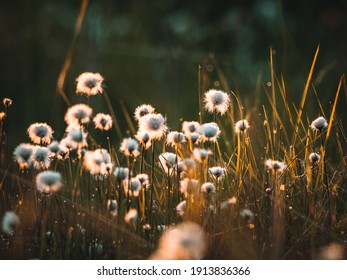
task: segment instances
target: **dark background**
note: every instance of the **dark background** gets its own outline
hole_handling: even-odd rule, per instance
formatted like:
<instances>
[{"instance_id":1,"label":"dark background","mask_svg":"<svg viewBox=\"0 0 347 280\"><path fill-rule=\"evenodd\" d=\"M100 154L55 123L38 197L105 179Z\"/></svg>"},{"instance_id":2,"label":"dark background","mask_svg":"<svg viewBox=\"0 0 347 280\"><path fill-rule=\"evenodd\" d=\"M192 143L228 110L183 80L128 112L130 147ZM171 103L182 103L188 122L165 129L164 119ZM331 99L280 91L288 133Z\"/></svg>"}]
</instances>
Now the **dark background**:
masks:
<instances>
[{"instance_id":1,"label":"dark background","mask_svg":"<svg viewBox=\"0 0 347 280\"><path fill-rule=\"evenodd\" d=\"M323 106L334 98L340 76L346 72L347 38L347 1L299 0L250 0L228 1L131 0L102 1L90 0L81 31L76 43L71 67L67 74L65 91L72 103L85 102L86 98L75 96L75 79L82 71L100 72L105 78L105 85L122 128L127 129L120 103L122 99L130 115L139 104L149 103L168 117L168 124L173 129L179 129L179 117L189 120L197 119L198 65L202 66L203 90L217 85L220 77L216 72L216 65L220 67L231 89L240 94L242 102L247 106L254 106L256 84L269 82L269 48L274 47L275 70L285 76L288 96L290 100L296 101L300 98L316 48L320 43L320 51L313 79ZM80 1L72 0L17 1L1 0L0 5L0 96L13 98L14 103L9 113L7 128L11 146L27 140L25 129L33 122L48 122L56 132L54 136L60 140L65 126L63 119L67 106L56 91L56 82L73 37L75 21L79 11ZM107 111L102 97L98 96L89 99L96 112ZM313 95L309 95L308 108L312 103ZM341 95L341 104L346 104L345 96ZM318 111L313 107L312 112Z\"/></svg>"}]
</instances>

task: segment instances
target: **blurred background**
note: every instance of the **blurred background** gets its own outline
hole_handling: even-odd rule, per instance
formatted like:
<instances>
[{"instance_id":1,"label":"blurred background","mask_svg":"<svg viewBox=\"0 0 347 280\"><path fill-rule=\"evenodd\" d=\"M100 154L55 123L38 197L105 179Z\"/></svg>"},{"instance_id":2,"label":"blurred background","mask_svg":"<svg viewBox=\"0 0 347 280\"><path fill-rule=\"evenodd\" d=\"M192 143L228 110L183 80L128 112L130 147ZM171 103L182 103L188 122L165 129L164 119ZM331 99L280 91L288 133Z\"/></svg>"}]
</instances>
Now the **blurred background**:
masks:
<instances>
[{"instance_id":1,"label":"blurred background","mask_svg":"<svg viewBox=\"0 0 347 280\"><path fill-rule=\"evenodd\" d=\"M127 129L121 103L131 116L135 107L143 103L150 103L161 113L167 116L169 127L179 130L179 117L189 120L198 119L198 69L201 64L202 92L212 87L223 88L220 79L224 77L230 89L240 94L242 102L248 107L255 106L258 99L266 99L266 94L256 89L270 80L269 59L270 46L274 51L274 63L277 74L284 73L289 99L297 101L301 96L316 48L320 43L320 51L313 79L318 94L325 106L334 97L340 76L347 70L347 1L341 0L252 0L218 1L154 0L150 1L136 0L89 0L82 27L73 51L72 63L66 77L65 92L72 103L86 102L86 98L75 96L75 79L82 71L99 72L105 77L106 89L122 129ZM14 104L10 109L7 126L9 144L15 146L22 142L27 142L26 129L32 122L48 122L53 128L57 139L61 138L65 125L63 119L67 106L56 90L57 79L71 44L81 1L73 0L5 0L0 2L0 96L13 98ZM96 112L107 111L103 98L98 96L89 99ZM340 100L344 106L346 99L343 93ZM311 118L316 117L313 112Z\"/></svg>"}]
</instances>

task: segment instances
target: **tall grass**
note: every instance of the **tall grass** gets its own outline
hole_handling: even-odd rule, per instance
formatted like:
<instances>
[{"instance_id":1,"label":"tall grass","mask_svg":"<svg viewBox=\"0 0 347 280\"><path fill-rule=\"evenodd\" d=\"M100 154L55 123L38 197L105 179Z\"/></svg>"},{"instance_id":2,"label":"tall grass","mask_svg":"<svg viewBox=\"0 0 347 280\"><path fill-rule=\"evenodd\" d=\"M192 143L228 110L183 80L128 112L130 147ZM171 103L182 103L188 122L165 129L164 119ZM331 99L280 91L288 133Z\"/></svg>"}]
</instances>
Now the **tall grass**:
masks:
<instances>
[{"instance_id":1,"label":"tall grass","mask_svg":"<svg viewBox=\"0 0 347 280\"><path fill-rule=\"evenodd\" d=\"M35 179L39 171L32 168L19 170L17 164L11 160L5 162L6 144L5 132L6 118L11 118L11 111L1 121L1 149L0 214L1 218L8 211L14 211L20 220L20 224L14 223L10 230L1 234L0 247L1 257L8 259L146 259L152 256L165 258L166 254L152 255L157 249L159 240L168 227L188 221L194 222L200 226L206 237L203 241L206 247L200 257L208 259L313 259L326 257L325 250L333 243L335 250L327 257L338 258L346 243L346 135L343 124L336 109L341 90L345 89L345 77L340 78L333 103L327 109L322 106L312 80L319 51L318 47L305 83L300 104L294 104L288 97L285 76L276 72L271 49L269 64L271 75L270 83L265 83L258 93L266 96L268 101L253 108L247 108L243 105L239 94L231 91L220 69L218 73L230 98L229 111L224 115L204 113L201 88L200 67L197 105L200 112L197 120L200 124L216 121L221 131L217 142L201 141L194 143L188 136L186 141L172 147L167 144L166 134L159 140L152 140L151 148L140 147L139 155L127 156L119 151L122 133L107 94L103 93L105 104L114 121L113 127L119 138L112 144L106 130L101 134L95 130L91 124L82 128L88 133L88 150L103 148L109 152L114 168L124 167L129 169L128 177L122 178L114 174L114 169L105 175L92 174L84 168L83 159L84 150L70 149L68 158L61 160L52 156L49 169L62 173L64 186L57 192L46 195L37 191ZM139 195L135 196L131 179L142 173L148 174L148 184L142 184ZM314 96L321 110L312 115L305 113L309 94ZM135 136L137 124L123 106L124 117L131 137ZM327 118L327 128L318 131L311 128L311 122L319 116ZM193 148L207 149L212 152L206 160L200 161L193 157ZM251 126L240 133L235 132L235 122L246 118ZM173 162L159 160L164 151L175 155ZM209 192L200 187L208 181L216 188ZM117 201L117 216L109 206L111 201ZM126 214L132 209L137 209L137 216L130 218ZM223 171L220 175L213 174L212 167L220 167ZM316 161L310 160L310 153L317 153L321 158ZM178 214L175 207L184 201L185 205ZM265 160L271 160L281 165L267 165ZM186 258L187 255L177 253L173 258ZM88 104L93 107L93 97L88 97ZM168 119L168 125L177 121Z\"/></svg>"}]
</instances>

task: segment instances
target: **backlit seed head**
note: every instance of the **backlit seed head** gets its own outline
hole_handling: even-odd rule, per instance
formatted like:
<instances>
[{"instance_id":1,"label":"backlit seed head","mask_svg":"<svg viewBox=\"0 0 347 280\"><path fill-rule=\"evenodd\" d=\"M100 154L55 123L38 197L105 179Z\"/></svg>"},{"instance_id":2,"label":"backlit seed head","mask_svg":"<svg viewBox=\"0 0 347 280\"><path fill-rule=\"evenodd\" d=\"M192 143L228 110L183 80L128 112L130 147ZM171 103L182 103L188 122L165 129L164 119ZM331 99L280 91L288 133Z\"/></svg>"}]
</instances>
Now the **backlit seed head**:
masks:
<instances>
[{"instance_id":1,"label":"backlit seed head","mask_svg":"<svg viewBox=\"0 0 347 280\"><path fill-rule=\"evenodd\" d=\"M200 124L198 122L194 121L184 121L182 124L182 131L187 139L191 139L193 142L192 135L193 135L195 139L197 135L200 136L199 133Z\"/></svg>"},{"instance_id":2,"label":"backlit seed head","mask_svg":"<svg viewBox=\"0 0 347 280\"><path fill-rule=\"evenodd\" d=\"M118 214L118 205L117 201L113 199L109 199L108 201L107 199L107 208L109 212L109 213L112 217L116 217Z\"/></svg>"},{"instance_id":3,"label":"backlit seed head","mask_svg":"<svg viewBox=\"0 0 347 280\"><path fill-rule=\"evenodd\" d=\"M229 107L230 99L229 95L225 92L218 90L212 89L210 90L204 94L204 102L205 108L208 112L212 113L216 111L222 115L225 114Z\"/></svg>"},{"instance_id":4,"label":"backlit seed head","mask_svg":"<svg viewBox=\"0 0 347 280\"><path fill-rule=\"evenodd\" d=\"M68 108L68 109L65 115L65 120L68 125L74 124L77 125L84 125L90 122L90 118L91 118L93 112L92 108L87 105L83 104L77 104Z\"/></svg>"},{"instance_id":5,"label":"backlit seed head","mask_svg":"<svg viewBox=\"0 0 347 280\"><path fill-rule=\"evenodd\" d=\"M143 187L146 188L149 186L149 176L147 174L143 173L139 174L136 177L140 182Z\"/></svg>"},{"instance_id":6,"label":"backlit seed head","mask_svg":"<svg viewBox=\"0 0 347 280\"><path fill-rule=\"evenodd\" d=\"M199 189L199 181L195 179L192 179L186 178L180 181L180 192L186 197L188 197L188 195L194 195L198 193Z\"/></svg>"},{"instance_id":7,"label":"backlit seed head","mask_svg":"<svg viewBox=\"0 0 347 280\"><path fill-rule=\"evenodd\" d=\"M222 180L224 177L226 173L226 169L218 166L214 167L209 168L209 173L214 179L218 180Z\"/></svg>"},{"instance_id":8,"label":"backlit seed head","mask_svg":"<svg viewBox=\"0 0 347 280\"><path fill-rule=\"evenodd\" d=\"M104 78L98 73L85 72L85 73L80 74L76 80L77 84L76 89L76 93L79 94L84 95L88 97L99 94L103 94L103 84Z\"/></svg>"},{"instance_id":9,"label":"backlit seed head","mask_svg":"<svg viewBox=\"0 0 347 280\"><path fill-rule=\"evenodd\" d=\"M103 149L97 149L93 151L86 151L83 158L83 165L85 169L89 172L94 175L103 175L107 176L112 173L113 167L113 163L112 163L110 155L107 150Z\"/></svg>"},{"instance_id":10,"label":"backlit seed head","mask_svg":"<svg viewBox=\"0 0 347 280\"><path fill-rule=\"evenodd\" d=\"M271 195L272 193L272 189L270 188L266 188L265 192L266 192L267 195Z\"/></svg>"},{"instance_id":11,"label":"backlit seed head","mask_svg":"<svg viewBox=\"0 0 347 280\"><path fill-rule=\"evenodd\" d=\"M107 131L111 129L113 124L112 117L108 114L99 113L94 117L93 121L96 129L102 130L103 131Z\"/></svg>"},{"instance_id":12,"label":"backlit seed head","mask_svg":"<svg viewBox=\"0 0 347 280\"><path fill-rule=\"evenodd\" d=\"M54 155L47 147L35 146L34 145L33 157L32 155L33 164L34 168L38 170L44 170L48 169L54 156Z\"/></svg>"},{"instance_id":13,"label":"backlit seed head","mask_svg":"<svg viewBox=\"0 0 347 280\"><path fill-rule=\"evenodd\" d=\"M246 130L250 127L248 121L246 119L242 119L244 120L241 120L235 123L235 132L238 133L246 132Z\"/></svg>"},{"instance_id":14,"label":"backlit seed head","mask_svg":"<svg viewBox=\"0 0 347 280\"><path fill-rule=\"evenodd\" d=\"M130 157L130 156L137 157L140 153L138 149L139 148L139 144L135 139L131 138L124 138L120 146L120 152L124 153L124 155Z\"/></svg>"},{"instance_id":15,"label":"backlit seed head","mask_svg":"<svg viewBox=\"0 0 347 280\"><path fill-rule=\"evenodd\" d=\"M169 146L175 147L179 147L181 144L186 142L186 139L183 133L181 132L176 131L172 131L167 134L166 144Z\"/></svg>"},{"instance_id":16,"label":"backlit seed head","mask_svg":"<svg viewBox=\"0 0 347 280\"><path fill-rule=\"evenodd\" d=\"M175 226L170 227L165 230L159 241L158 248L151 256L150 259L175 260L198 260L203 258L205 254L207 248L206 235L203 229L198 224L191 222L187 221L182 223Z\"/></svg>"},{"instance_id":17,"label":"backlit seed head","mask_svg":"<svg viewBox=\"0 0 347 280\"><path fill-rule=\"evenodd\" d=\"M3 105L7 108L11 106L13 102L12 99L8 98L4 98L3 101Z\"/></svg>"},{"instance_id":18,"label":"backlit seed head","mask_svg":"<svg viewBox=\"0 0 347 280\"><path fill-rule=\"evenodd\" d=\"M177 215L178 214L179 216L183 216L185 214L187 202L185 200L181 202L176 206Z\"/></svg>"},{"instance_id":19,"label":"backlit seed head","mask_svg":"<svg viewBox=\"0 0 347 280\"><path fill-rule=\"evenodd\" d=\"M201 187L201 191L208 194L215 192L216 188L214 184L209 182L204 183Z\"/></svg>"},{"instance_id":20,"label":"backlit seed head","mask_svg":"<svg viewBox=\"0 0 347 280\"><path fill-rule=\"evenodd\" d=\"M159 155L159 160L160 164L166 173L166 174L171 175L172 175L174 170L177 169L177 163L181 161L181 158L177 155L173 153L167 152L166 152Z\"/></svg>"},{"instance_id":21,"label":"backlit seed head","mask_svg":"<svg viewBox=\"0 0 347 280\"><path fill-rule=\"evenodd\" d=\"M2 221L2 232L8 235L13 235L16 229L19 225L20 224L20 220L18 216L12 211L6 211L4 215Z\"/></svg>"},{"instance_id":22,"label":"backlit seed head","mask_svg":"<svg viewBox=\"0 0 347 280\"><path fill-rule=\"evenodd\" d=\"M120 167L116 167L114 172L114 176L115 176L117 180L121 181L124 180L128 180L129 176L129 169L127 168Z\"/></svg>"},{"instance_id":23,"label":"backlit seed head","mask_svg":"<svg viewBox=\"0 0 347 280\"><path fill-rule=\"evenodd\" d=\"M274 172L278 172L281 173L286 169L287 165L283 162L282 162L275 160L273 160L269 159L265 161L265 165L266 167Z\"/></svg>"},{"instance_id":24,"label":"backlit seed head","mask_svg":"<svg viewBox=\"0 0 347 280\"><path fill-rule=\"evenodd\" d=\"M241 217L243 217L244 218L246 222L250 223L253 222L254 217L254 213L249 209L243 209L243 211L242 209L240 213Z\"/></svg>"},{"instance_id":25,"label":"backlit seed head","mask_svg":"<svg viewBox=\"0 0 347 280\"><path fill-rule=\"evenodd\" d=\"M13 153L14 158L17 163L19 164L19 168L22 170L29 168L32 165L33 161L33 154L35 149L33 145L24 143L22 143L16 147Z\"/></svg>"},{"instance_id":26,"label":"backlit seed head","mask_svg":"<svg viewBox=\"0 0 347 280\"><path fill-rule=\"evenodd\" d=\"M147 150L151 145L151 139L149 134L145 131L143 131L139 130L135 136L135 137L143 147Z\"/></svg>"},{"instance_id":27,"label":"backlit seed head","mask_svg":"<svg viewBox=\"0 0 347 280\"><path fill-rule=\"evenodd\" d=\"M37 190L44 194L51 194L56 192L61 189L62 183L62 178L60 173L58 172L48 170L42 172L37 175L36 180L36 184Z\"/></svg>"},{"instance_id":28,"label":"backlit seed head","mask_svg":"<svg viewBox=\"0 0 347 280\"><path fill-rule=\"evenodd\" d=\"M150 114L154 114L155 112L155 108L148 104L143 104L139 106L135 109L135 111L134 116L135 120L140 121L140 119L146 115Z\"/></svg>"},{"instance_id":29,"label":"backlit seed head","mask_svg":"<svg viewBox=\"0 0 347 280\"><path fill-rule=\"evenodd\" d=\"M153 114L148 114L142 117L141 118L139 122L139 130L142 131L147 132L150 138L150 139L159 140L164 136L168 128L167 129L166 123L166 119L160 114L155 114L151 113Z\"/></svg>"},{"instance_id":30,"label":"backlit seed head","mask_svg":"<svg viewBox=\"0 0 347 280\"><path fill-rule=\"evenodd\" d=\"M312 153L309 155L309 159L312 164L318 163L319 162L321 157L320 156L320 155L316 153Z\"/></svg>"},{"instance_id":31,"label":"backlit seed head","mask_svg":"<svg viewBox=\"0 0 347 280\"><path fill-rule=\"evenodd\" d=\"M33 124L32 124L28 127L27 132L31 140L34 144L50 144L52 139L53 131L51 127L45 123L35 123Z\"/></svg>"},{"instance_id":32,"label":"backlit seed head","mask_svg":"<svg viewBox=\"0 0 347 280\"><path fill-rule=\"evenodd\" d=\"M328 125L328 124L325 118L323 117L319 117L313 121L310 126L312 129L320 131L320 132L326 129Z\"/></svg>"},{"instance_id":33,"label":"backlit seed head","mask_svg":"<svg viewBox=\"0 0 347 280\"><path fill-rule=\"evenodd\" d=\"M199 131L199 132L201 136L201 141L204 142L208 141L215 142L216 142L221 132L218 125L216 123L212 122L210 123L206 123L200 126Z\"/></svg>"},{"instance_id":34,"label":"backlit seed head","mask_svg":"<svg viewBox=\"0 0 347 280\"><path fill-rule=\"evenodd\" d=\"M138 211L135 209L130 209L126 214L124 218L125 222L128 223L136 222L138 214Z\"/></svg>"},{"instance_id":35,"label":"backlit seed head","mask_svg":"<svg viewBox=\"0 0 347 280\"><path fill-rule=\"evenodd\" d=\"M209 155L213 154L212 153L211 151L206 149L194 148L193 153L194 159L201 163L205 162L206 161L207 161Z\"/></svg>"}]
</instances>

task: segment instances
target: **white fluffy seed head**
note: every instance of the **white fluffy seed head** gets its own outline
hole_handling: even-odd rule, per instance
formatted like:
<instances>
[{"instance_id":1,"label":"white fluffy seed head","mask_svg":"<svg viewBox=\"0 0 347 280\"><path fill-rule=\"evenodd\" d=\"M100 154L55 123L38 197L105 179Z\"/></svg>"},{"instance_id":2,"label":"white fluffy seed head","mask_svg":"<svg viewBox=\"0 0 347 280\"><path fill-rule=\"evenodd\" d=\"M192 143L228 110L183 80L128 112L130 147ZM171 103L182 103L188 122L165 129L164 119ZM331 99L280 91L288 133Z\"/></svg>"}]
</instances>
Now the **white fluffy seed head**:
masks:
<instances>
[{"instance_id":1,"label":"white fluffy seed head","mask_svg":"<svg viewBox=\"0 0 347 280\"><path fill-rule=\"evenodd\" d=\"M40 170L44 170L48 169L54 156L54 155L47 147L35 146L34 145L34 150L32 160L33 158L33 165L35 169Z\"/></svg>"},{"instance_id":2,"label":"white fluffy seed head","mask_svg":"<svg viewBox=\"0 0 347 280\"><path fill-rule=\"evenodd\" d=\"M320 132L326 129L328 125L328 124L325 118L323 117L319 117L317 118L312 122L310 126L312 129L320 131Z\"/></svg>"},{"instance_id":3,"label":"white fluffy seed head","mask_svg":"<svg viewBox=\"0 0 347 280\"><path fill-rule=\"evenodd\" d=\"M9 98L5 98L4 97L3 102L4 107L8 108L9 107L12 105L13 101L13 100Z\"/></svg>"},{"instance_id":4,"label":"white fluffy seed head","mask_svg":"<svg viewBox=\"0 0 347 280\"><path fill-rule=\"evenodd\" d=\"M28 168L32 166L33 160L34 146L30 144L22 143L16 147L13 153L14 158L17 162L19 165L20 170L23 170Z\"/></svg>"},{"instance_id":5,"label":"white fluffy seed head","mask_svg":"<svg viewBox=\"0 0 347 280\"><path fill-rule=\"evenodd\" d=\"M209 168L209 172L212 177L217 180L222 180L224 177L226 173L226 169L218 166L214 166L216 167L211 167Z\"/></svg>"},{"instance_id":6,"label":"white fluffy seed head","mask_svg":"<svg viewBox=\"0 0 347 280\"><path fill-rule=\"evenodd\" d=\"M139 124L139 130L147 132L150 138L156 140L160 140L165 134L168 128L167 129L166 123L166 119L160 114L147 114L140 119Z\"/></svg>"},{"instance_id":7,"label":"white fluffy seed head","mask_svg":"<svg viewBox=\"0 0 347 280\"><path fill-rule=\"evenodd\" d=\"M136 222L138 214L138 211L135 209L130 209L126 214L124 218L125 222L128 223Z\"/></svg>"},{"instance_id":8,"label":"white fluffy seed head","mask_svg":"<svg viewBox=\"0 0 347 280\"><path fill-rule=\"evenodd\" d=\"M137 177L133 177L135 178L131 178L130 183L130 194L134 196L134 197L138 197L142 187L142 185L140 181Z\"/></svg>"},{"instance_id":9,"label":"white fluffy seed head","mask_svg":"<svg viewBox=\"0 0 347 280\"><path fill-rule=\"evenodd\" d=\"M142 173L140 175L139 173L136 177L140 182L143 187L147 188L149 185L149 178L148 174Z\"/></svg>"},{"instance_id":10,"label":"white fluffy seed head","mask_svg":"<svg viewBox=\"0 0 347 280\"><path fill-rule=\"evenodd\" d=\"M282 173L285 169L288 166L283 162L282 162L275 160L269 159L265 161L265 165L266 167L274 172L277 172Z\"/></svg>"},{"instance_id":11,"label":"white fluffy seed head","mask_svg":"<svg viewBox=\"0 0 347 280\"><path fill-rule=\"evenodd\" d=\"M208 141L212 142L216 142L221 132L218 125L216 123L212 122L210 123L206 123L201 125L199 131L199 132L201 136L201 140L204 142Z\"/></svg>"},{"instance_id":12,"label":"white fluffy seed head","mask_svg":"<svg viewBox=\"0 0 347 280\"><path fill-rule=\"evenodd\" d=\"M135 139L131 138L124 138L120 146L120 152L124 153L124 155L128 157L132 156L133 157L137 157L140 153L138 149L139 149L139 144Z\"/></svg>"},{"instance_id":13,"label":"white fluffy seed head","mask_svg":"<svg viewBox=\"0 0 347 280\"><path fill-rule=\"evenodd\" d=\"M206 234L205 233L201 226L192 222L188 221L165 229L161 238L159 241L158 248L151 256L150 259L175 260L198 260L203 258L206 252L207 246Z\"/></svg>"},{"instance_id":14,"label":"white fluffy seed head","mask_svg":"<svg viewBox=\"0 0 347 280\"><path fill-rule=\"evenodd\" d=\"M185 213L187 204L186 200L183 200L183 201L179 203L176 207L177 214L180 216L183 216Z\"/></svg>"},{"instance_id":15,"label":"white fluffy seed head","mask_svg":"<svg viewBox=\"0 0 347 280\"><path fill-rule=\"evenodd\" d=\"M245 119L241 120L239 120L239 121L235 123L235 132L238 133L246 132L246 130L250 127L249 122Z\"/></svg>"},{"instance_id":16,"label":"white fluffy seed head","mask_svg":"<svg viewBox=\"0 0 347 280\"><path fill-rule=\"evenodd\" d=\"M146 131L138 130L137 135L136 133L135 137L143 147L147 150L151 145L151 140L150 136Z\"/></svg>"},{"instance_id":17,"label":"white fluffy seed head","mask_svg":"<svg viewBox=\"0 0 347 280\"><path fill-rule=\"evenodd\" d=\"M200 125L198 122L194 121L184 121L182 124L182 131L187 139L191 139L194 144L197 141L200 136L199 132L200 126Z\"/></svg>"},{"instance_id":18,"label":"white fluffy seed head","mask_svg":"<svg viewBox=\"0 0 347 280\"><path fill-rule=\"evenodd\" d=\"M118 215L118 205L117 201L113 199L109 199L108 201L107 199L107 208L109 212L109 214L113 217L119 216Z\"/></svg>"},{"instance_id":19,"label":"white fluffy seed head","mask_svg":"<svg viewBox=\"0 0 347 280\"><path fill-rule=\"evenodd\" d=\"M135 111L134 116L135 120L140 121L140 119L146 115L150 114L154 114L155 112L155 108L148 104L143 104L139 106L135 109Z\"/></svg>"},{"instance_id":20,"label":"white fluffy seed head","mask_svg":"<svg viewBox=\"0 0 347 280\"><path fill-rule=\"evenodd\" d=\"M230 101L230 97L227 93L220 90L211 89L205 93L204 96L204 100L205 108L208 112L212 113L216 111L216 112L221 114L222 115L226 113L229 107Z\"/></svg>"},{"instance_id":21,"label":"white fluffy seed head","mask_svg":"<svg viewBox=\"0 0 347 280\"><path fill-rule=\"evenodd\" d=\"M34 123L29 126L27 130L29 137L34 144L40 144L38 145L46 144L50 144L52 139L53 131L51 127L45 123Z\"/></svg>"},{"instance_id":22,"label":"white fluffy seed head","mask_svg":"<svg viewBox=\"0 0 347 280\"><path fill-rule=\"evenodd\" d=\"M160 154L159 157L160 164L166 173L166 174L171 175L174 170L177 169L177 165L176 163L181 161L181 158L177 155L173 153L167 152Z\"/></svg>"},{"instance_id":23,"label":"white fluffy seed head","mask_svg":"<svg viewBox=\"0 0 347 280\"><path fill-rule=\"evenodd\" d=\"M246 222L250 223L253 222L254 217L254 213L249 209L245 208L247 209L242 209L240 212L241 217L243 217L244 218Z\"/></svg>"},{"instance_id":24,"label":"white fluffy seed head","mask_svg":"<svg viewBox=\"0 0 347 280\"><path fill-rule=\"evenodd\" d=\"M107 131L111 129L113 124L112 118L109 114L99 113L94 117L93 121L96 129L102 130L103 131Z\"/></svg>"},{"instance_id":25,"label":"white fluffy seed head","mask_svg":"<svg viewBox=\"0 0 347 280\"><path fill-rule=\"evenodd\" d=\"M181 144L186 142L186 139L183 133L181 132L176 131L172 131L167 134L166 144L169 146L175 147L179 147Z\"/></svg>"},{"instance_id":26,"label":"white fluffy seed head","mask_svg":"<svg viewBox=\"0 0 347 280\"><path fill-rule=\"evenodd\" d=\"M212 154L212 152L211 151L206 149L194 148L193 153L193 155L194 159L201 163L206 162L208 158L208 156Z\"/></svg>"},{"instance_id":27,"label":"white fluffy seed head","mask_svg":"<svg viewBox=\"0 0 347 280\"><path fill-rule=\"evenodd\" d=\"M216 188L214 184L210 182L208 182L204 183L201 187L201 191L208 194L215 192Z\"/></svg>"},{"instance_id":28,"label":"white fluffy seed head","mask_svg":"<svg viewBox=\"0 0 347 280\"><path fill-rule=\"evenodd\" d=\"M58 172L48 170L39 173L36 178L36 184L37 190L44 194L51 194L56 192L61 189L62 183L62 178L60 173Z\"/></svg>"},{"instance_id":29,"label":"white fluffy seed head","mask_svg":"<svg viewBox=\"0 0 347 280\"><path fill-rule=\"evenodd\" d=\"M320 156L320 155L316 153L312 153L309 155L309 159L312 164L318 163L319 162L321 157Z\"/></svg>"},{"instance_id":30,"label":"white fluffy seed head","mask_svg":"<svg viewBox=\"0 0 347 280\"><path fill-rule=\"evenodd\" d=\"M194 195L198 193L199 187L199 181L195 179L192 179L186 178L180 181L180 192L186 197L188 197L188 195Z\"/></svg>"},{"instance_id":31,"label":"white fluffy seed head","mask_svg":"<svg viewBox=\"0 0 347 280\"><path fill-rule=\"evenodd\" d=\"M117 180L121 181L126 180L128 180L129 176L129 169L127 168L120 167L116 167L114 172L114 176L115 176Z\"/></svg>"},{"instance_id":32,"label":"white fluffy seed head","mask_svg":"<svg viewBox=\"0 0 347 280\"><path fill-rule=\"evenodd\" d=\"M93 151L86 151L84 155L83 161L83 165L85 169L89 172L94 175L100 175L107 176L112 173L113 165L110 155L107 150L103 149L97 149Z\"/></svg>"},{"instance_id":33,"label":"white fluffy seed head","mask_svg":"<svg viewBox=\"0 0 347 280\"><path fill-rule=\"evenodd\" d=\"M90 118L91 118L93 112L92 108L85 104L77 104L68 108L68 109L65 115L65 120L68 125L74 124L77 125L84 125L90 122Z\"/></svg>"},{"instance_id":34,"label":"white fluffy seed head","mask_svg":"<svg viewBox=\"0 0 347 280\"><path fill-rule=\"evenodd\" d=\"M103 94L103 84L104 78L98 73L85 72L85 73L80 74L76 80L77 83L76 88L76 93L79 94L84 95L88 97L99 94Z\"/></svg>"},{"instance_id":35,"label":"white fluffy seed head","mask_svg":"<svg viewBox=\"0 0 347 280\"><path fill-rule=\"evenodd\" d=\"M4 215L2 221L2 232L8 235L13 235L15 230L19 225L20 224L20 220L18 216L12 211L6 211Z\"/></svg>"}]
</instances>

